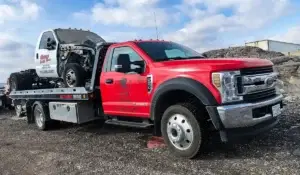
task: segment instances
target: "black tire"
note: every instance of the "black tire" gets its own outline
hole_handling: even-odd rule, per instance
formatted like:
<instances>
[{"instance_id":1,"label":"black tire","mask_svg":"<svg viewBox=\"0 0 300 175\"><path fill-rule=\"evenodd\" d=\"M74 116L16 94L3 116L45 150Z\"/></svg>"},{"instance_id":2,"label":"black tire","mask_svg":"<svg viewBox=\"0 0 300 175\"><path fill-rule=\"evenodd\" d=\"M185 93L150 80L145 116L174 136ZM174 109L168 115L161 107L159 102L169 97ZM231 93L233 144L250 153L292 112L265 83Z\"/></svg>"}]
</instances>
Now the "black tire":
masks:
<instances>
[{"instance_id":1,"label":"black tire","mask_svg":"<svg viewBox=\"0 0 300 175\"><path fill-rule=\"evenodd\" d=\"M33 78L29 75L31 74L23 73L24 74L20 73L13 73L10 75L9 82L9 83L11 91L22 90L27 90L32 89Z\"/></svg>"},{"instance_id":2,"label":"black tire","mask_svg":"<svg viewBox=\"0 0 300 175\"><path fill-rule=\"evenodd\" d=\"M50 126L51 120L49 118L49 113L46 108L41 104L43 103L37 102L34 105L33 109L33 113L32 114L34 118L34 120L36 125L39 130L43 130L44 131L49 129L50 128L49 124Z\"/></svg>"},{"instance_id":3,"label":"black tire","mask_svg":"<svg viewBox=\"0 0 300 175\"><path fill-rule=\"evenodd\" d=\"M196 157L200 151L202 147L206 137L205 136L203 127L201 127L201 123L199 119L195 118L197 117L201 117L202 116L198 116L197 108L189 104L179 104L171 106L164 112L161 122L161 129L162 135L171 153L177 157L188 158L190 159ZM186 133L182 135L182 136L192 133L192 141L188 140L184 137L183 142L182 140L182 144L185 140L189 146L186 148L181 148L185 150L181 150L174 145L175 143L174 141L171 141L168 135L168 125L171 125L172 120L176 120L177 117L174 117L175 114L180 114L180 115L185 117L184 125L185 124L191 128L187 129L184 129L184 127L180 127L182 131ZM182 147L181 143L179 147ZM184 122L178 121L180 123ZM169 119L171 119L171 123L170 121ZM176 123L177 121L173 121ZM179 142L175 142L178 143L179 145Z\"/></svg>"},{"instance_id":4,"label":"black tire","mask_svg":"<svg viewBox=\"0 0 300 175\"><path fill-rule=\"evenodd\" d=\"M86 72L84 70L79 64L75 63L68 63L65 68L64 71L63 76L63 80L66 88L67 87L81 87L85 85ZM75 77L75 82L74 80L71 84L70 75L74 75Z\"/></svg>"}]
</instances>

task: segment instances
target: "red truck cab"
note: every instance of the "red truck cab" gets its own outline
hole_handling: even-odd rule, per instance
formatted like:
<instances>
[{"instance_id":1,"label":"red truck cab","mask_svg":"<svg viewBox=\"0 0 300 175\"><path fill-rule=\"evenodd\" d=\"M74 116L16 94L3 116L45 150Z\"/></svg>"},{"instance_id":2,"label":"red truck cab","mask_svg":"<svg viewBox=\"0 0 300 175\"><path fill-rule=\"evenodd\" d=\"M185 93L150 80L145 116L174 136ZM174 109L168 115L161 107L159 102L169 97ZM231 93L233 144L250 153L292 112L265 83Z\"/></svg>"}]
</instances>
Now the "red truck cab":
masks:
<instances>
[{"instance_id":1,"label":"red truck cab","mask_svg":"<svg viewBox=\"0 0 300 175\"><path fill-rule=\"evenodd\" d=\"M273 127L278 121L278 117L282 109L282 95L275 90L277 74L273 69L273 63L265 59L249 58L219 58L209 59L189 48L173 42L151 40L149 41L132 41L114 44L109 47L106 53L100 78L100 90L104 115L112 116L124 116L153 121L155 134L163 136L167 144L175 154L185 157L192 157L196 155L204 138L208 134L207 130L212 126L213 130L218 131L223 141L227 141L232 136L254 134Z\"/></svg>"}]
</instances>

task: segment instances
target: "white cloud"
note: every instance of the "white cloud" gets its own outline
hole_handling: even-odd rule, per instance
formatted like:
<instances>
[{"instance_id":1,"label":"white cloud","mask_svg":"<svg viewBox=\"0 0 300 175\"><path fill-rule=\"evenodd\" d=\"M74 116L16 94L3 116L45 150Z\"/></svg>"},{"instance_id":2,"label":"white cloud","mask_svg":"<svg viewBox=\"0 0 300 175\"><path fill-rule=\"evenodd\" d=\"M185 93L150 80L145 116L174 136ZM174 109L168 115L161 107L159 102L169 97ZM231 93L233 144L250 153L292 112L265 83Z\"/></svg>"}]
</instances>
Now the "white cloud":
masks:
<instances>
[{"instance_id":1,"label":"white cloud","mask_svg":"<svg viewBox=\"0 0 300 175\"><path fill-rule=\"evenodd\" d=\"M132 40L136 39L140 39L140 38L137 33L133 32L110 32L109 34L102 36L106 41L111 42L119 42Z\"/></svg>"},{"instance_id":2,"label":"white cloud","mask_svg":"<svg viewBox=\"0 0 300 175\"><path fill-rule=\"evenodd\" d=\"M34 56L34 46L30 45L31 44L17 42L9 39L0 39L0 82L4 82L7 79L11 72L18 71L30 68L34 68L33 62Z\"/></svg>"},{"instance_id":3,"label":"white cloud","mask_svg":"<svg viewBox=\"0 0 300 175\"><path fill-rule=\"evenodd\" d=\"M270 24L275 19L284 15L289 10L290 0L211 0L183 0L183 2L180 6L176 7L181 10L186 16L190 18L190 21L184 25L184 27L176 31L166 35L165 38L183 43L195 48L212 48L223 47L231 41L226 40L226 35L235 32L236 38L242 33L246 31L250 33L265 26L266 24Z\"/></svg>"},{"instance_id":4,"label":"white cloud","mask_svg":"<svg viewBox=\"0 0 300 175\"><path fill-rule=\"evenodd\" d=\"M26 0L2 0L0 3L0 58L0 82L5 82L11 72L23 70L29 68L33 68L34 58L34 47L33 45L22 42L22 37L19 32L27 28L22 23L26 21L36 20L39 16L41 8L38 4L32 1Z\"/></svg>"},{"instance_id":5,"label":"white cloud","mask_svg":"<svg viewBox=\"0 0 300 175\"><path fill-rule=\"evenodd\" d=\"M8 21L16 21L33 20L37 18L41 9L41 7L37 4L28 0L13 0L7 1L7 0L0 4L0 24L2 24Z\"/></svg>"},{"instance_id":6,"label":"white cloud","mask_svg":"<svg viewBox=\"0 0 300 175\"><path fill-rule=\"evenodd\" d=\"M297 43L300 44L300 26L296 26L291 28L290 28L285 32L281 34L279 34L275 36L270 38L270 39L282 41L287 42Z\"/></svg>"},{"instance_id":7,"label":"white cloud","mask_svg":"<svg viewBox=\"0 0 300 175\"><path fill-rule=\"evenodd\" d=\"M155 27L154 12L156 16L156 24L159 26L167 25L172 19L175 20L177 15L168 14L165 9L159 8L157 4L158 4L159 0L130 0L132 1L124 0L104 0L104 3L98 3L88 12L77 12L72 15L76 18L77 17L81 19L89 17L94 23L99 23L107 25L124 25L132 27Z\"/></svg>"}]
</instances>

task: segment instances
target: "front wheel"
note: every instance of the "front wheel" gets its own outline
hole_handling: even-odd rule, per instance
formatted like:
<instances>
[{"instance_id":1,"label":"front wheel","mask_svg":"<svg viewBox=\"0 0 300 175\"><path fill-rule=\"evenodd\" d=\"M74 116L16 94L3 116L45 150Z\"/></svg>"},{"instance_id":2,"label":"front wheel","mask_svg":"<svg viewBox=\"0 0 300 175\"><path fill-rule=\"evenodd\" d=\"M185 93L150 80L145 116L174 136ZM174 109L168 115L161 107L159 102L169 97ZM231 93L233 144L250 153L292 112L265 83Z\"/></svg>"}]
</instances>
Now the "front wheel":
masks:
<instances>
[{"instance_id":1,"label":"front wheel","mask_svg":"<svg viewBox=\"0 0 300 175\"><path fill-rule=\"evenodd\" d=\"M64 83L66 87L79 87L84 86L85 82L85 77L86 73L80 65L75 63L68 63L65 68L63 75L63 77Z\"/></svg>"},{"instance_id":2,"label":"front wheel","mask_svg":"<svg viewBox=\"0 0 300 175\"><path fill-rule=\"evenodd\" d=\"M194 158L198 153L203 143L203 133L200 124L196 117L202 117L197 115L195 108L190 105L180 104L178 105L174 105L169 107L164 113L161 122L161 129L162 135L166 143L170 150L175 156L187 158Z\"/></svg>"}]
</instances>

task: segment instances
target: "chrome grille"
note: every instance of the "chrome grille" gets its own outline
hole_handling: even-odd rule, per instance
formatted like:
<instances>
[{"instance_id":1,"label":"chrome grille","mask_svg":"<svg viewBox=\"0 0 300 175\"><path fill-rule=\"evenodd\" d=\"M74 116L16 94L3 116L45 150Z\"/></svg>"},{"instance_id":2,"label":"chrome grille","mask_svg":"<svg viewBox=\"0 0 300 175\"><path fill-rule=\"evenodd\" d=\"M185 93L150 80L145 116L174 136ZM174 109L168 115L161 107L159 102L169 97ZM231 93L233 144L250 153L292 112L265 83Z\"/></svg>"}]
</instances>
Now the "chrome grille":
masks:
<instances>
[{"instance_id":1,"label":"chrome grille","mask_svg":"<svg viewBox=\"0 0 300 175\"><path fill-rule=\"evenodd\" d=\"M264 100L276 96L275 84L277 79L277 73L273 72L273 67L271 66L267 66L265 67L245 68L241 70L241 76L237 78L237 93L243 96L243 98L245 102L256 102Z\"/></svg>"}]
</instances>

